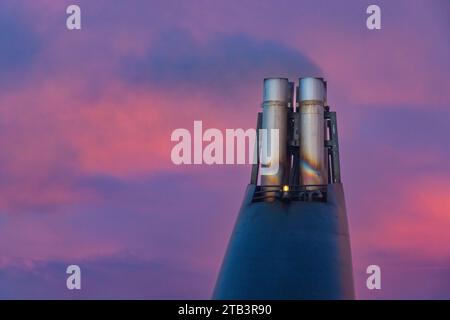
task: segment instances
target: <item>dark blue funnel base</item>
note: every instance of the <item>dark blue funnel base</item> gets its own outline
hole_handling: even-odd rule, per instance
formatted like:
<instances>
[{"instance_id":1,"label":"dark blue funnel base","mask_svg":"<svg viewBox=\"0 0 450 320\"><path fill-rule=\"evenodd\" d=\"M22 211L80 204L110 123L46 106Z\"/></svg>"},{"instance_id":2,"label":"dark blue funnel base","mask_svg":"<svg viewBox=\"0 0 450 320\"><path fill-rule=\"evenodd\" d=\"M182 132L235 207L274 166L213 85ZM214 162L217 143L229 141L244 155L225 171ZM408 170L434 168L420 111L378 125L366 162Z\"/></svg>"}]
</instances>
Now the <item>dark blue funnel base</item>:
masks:
<instances>
[{"instance_id":1,"label":"dark blue funnel base","mask_svg":"<svg viewBox=\"0 0 450 320\"><path fill-rule=\"evenodd\" d=\"M285 202L278 200L271 202L252 202L255 185L248 185L243 203L221 268L213 295L213 299L354 299L354 293L351 254L343 188L342 183L334 183L327 186L327 202L309 202L297 201Z\"/></svg>"}]
</instances>

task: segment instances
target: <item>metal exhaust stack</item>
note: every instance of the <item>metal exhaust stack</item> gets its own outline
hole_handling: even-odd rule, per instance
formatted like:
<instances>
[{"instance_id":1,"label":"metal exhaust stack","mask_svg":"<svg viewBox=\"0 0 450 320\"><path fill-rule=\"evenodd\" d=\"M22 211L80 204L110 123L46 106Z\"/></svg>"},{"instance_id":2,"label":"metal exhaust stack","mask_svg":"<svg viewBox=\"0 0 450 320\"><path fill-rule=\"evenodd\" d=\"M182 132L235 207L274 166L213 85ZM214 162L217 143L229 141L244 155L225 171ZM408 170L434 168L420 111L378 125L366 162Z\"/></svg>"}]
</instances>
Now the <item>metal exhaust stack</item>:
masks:
<instances>
[{"instance_id":1,"label":"metal exhaust stack","mask_svg":"<svg viewBox=\"0 0 450 320\"><path fill-rule=\"evenodd\" d=\"M271 158L271 162L266 164L260 164L263 166L270 166L277 162L279 167L278 172L268 175L261 175L261 185L268 186L284 185L286 182L288 171L287 150L286 152L287 142L287 129L288 123L287 118L289 101L291 96L291 86L287 78L269 78L264 80L263 98L262 129L267 129L267 139L262 140L263 147ZM271 134L271 130L277 130L279 138L277 142L277 148L274 143L270 138ZM275 149L279 149L277 153Z\"/></svg>"},{"instance_id":2,"label":"metal exhaust stack","mask_svg":"<svg viewBox=\"0 0 450 320\"><path fill-rule=\"evenodd\" d=\"M313 190L314 186L325 185L328 180L327 175L328 169L325 145L325 131L324 108L326 100L326 90L324 80L319 78L308 77L299 79L299 99L300 125L300 181L302 186L312 186L307 189Z\"/></svg>"},{"instance_id":3,"label":"metal exhaust stack","mask_svg":"<svg viewBox=\"0 0 450 320\"><path fill-rule=\"evenodd\" d=\"M344 193L340 172L336 113L329 110L326 97L326 83L320 78L300 78L296 96L297 108L293 108L293 84L282 78L272 78L264 80L263 112L258 113L257 129L279 129L279 172L265 176L261 170L265 167L258 154L257 163L253 165L250 183L247 187L242 205L222 264L213 295L213 299L354 299L352 263ZM271 147L269 143L260 142L262 149Z\"/></svg>"}]
</instances>

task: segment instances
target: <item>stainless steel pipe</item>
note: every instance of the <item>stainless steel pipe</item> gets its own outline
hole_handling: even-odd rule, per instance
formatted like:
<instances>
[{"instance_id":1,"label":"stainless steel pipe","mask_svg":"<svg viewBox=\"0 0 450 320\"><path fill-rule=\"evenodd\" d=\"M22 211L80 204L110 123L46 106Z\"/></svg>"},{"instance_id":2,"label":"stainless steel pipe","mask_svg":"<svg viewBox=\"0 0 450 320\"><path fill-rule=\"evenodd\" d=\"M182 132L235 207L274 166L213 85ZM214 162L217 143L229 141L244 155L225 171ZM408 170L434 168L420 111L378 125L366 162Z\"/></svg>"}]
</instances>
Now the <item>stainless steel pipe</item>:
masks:
<instances>
[{"instance_id":1,"label":"stainless steel pipe","mask_svg":"<svg viewBox=\"0 0 450 320\"><path fill-rule=\"evenodd\" d=\"M288 106L292 100L292 86L286 78L268 78L264 80L263 101L262 129L267 129L267 138L262 140L261 146L269 157L271 161L261 164L263 169L275 168L278 164L278 170L269 174L261 174L261 186L274 185L282 185L286 183L289 164L287 157L287 133L288 120L287 118ZM277 141L271 141L271 130L278 130L278 137Z\"/></svg>"},{"instance_id":2,"label":"stainless steel pipe","mask_svg":"<svg viewBox=\"0 0 450 320\"><path fill-rule=\"evenodd\" d=\"M300 183L304 186L323 185L328 183L328 174L326 150L325 149L325 132L324 107L326 100L326 89L325 82L320 78L307 77L299 79L299 96L300 128Z\"/></svg>"}]
</instances>

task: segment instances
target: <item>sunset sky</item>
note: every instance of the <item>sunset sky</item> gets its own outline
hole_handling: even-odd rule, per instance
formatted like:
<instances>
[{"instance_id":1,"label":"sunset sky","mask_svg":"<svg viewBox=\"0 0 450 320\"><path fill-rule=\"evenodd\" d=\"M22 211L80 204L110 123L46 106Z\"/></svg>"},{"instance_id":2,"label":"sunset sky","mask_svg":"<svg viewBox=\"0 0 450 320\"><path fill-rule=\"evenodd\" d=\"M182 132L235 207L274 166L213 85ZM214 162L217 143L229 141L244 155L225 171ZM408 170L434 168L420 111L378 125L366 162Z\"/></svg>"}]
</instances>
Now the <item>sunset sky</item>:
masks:
<instances>
[{"instance_id":1,"label":"sunset sky","mask_svg":"<svg viewBox=\"0 0 450 320\"><path fill-rule=\"evenodd\" d=\"M106 1L2 0L0 6L0 299L27 298L113 298L209 299L250 174L249 165L175 166L170 159L172 131L178 128L193 129L193 120L202 120L204 128L254 128L262 97L262 80L266 77L324 76L328 82L328 102L338 115L342 173L349 219L357 299L450 298L450 2L446 0L347 1L255 0L140 0ZM82 291L67 291L65 269L72 263L82 267ZM366 7L374 2L382 8L382 29L373 31L366 29ZM66 27L66 6L78 3L82 12L82 30L69 31ZM366 289L366 266L378 264L382 271L382 291Z\"/></svg>"}]
</instances>

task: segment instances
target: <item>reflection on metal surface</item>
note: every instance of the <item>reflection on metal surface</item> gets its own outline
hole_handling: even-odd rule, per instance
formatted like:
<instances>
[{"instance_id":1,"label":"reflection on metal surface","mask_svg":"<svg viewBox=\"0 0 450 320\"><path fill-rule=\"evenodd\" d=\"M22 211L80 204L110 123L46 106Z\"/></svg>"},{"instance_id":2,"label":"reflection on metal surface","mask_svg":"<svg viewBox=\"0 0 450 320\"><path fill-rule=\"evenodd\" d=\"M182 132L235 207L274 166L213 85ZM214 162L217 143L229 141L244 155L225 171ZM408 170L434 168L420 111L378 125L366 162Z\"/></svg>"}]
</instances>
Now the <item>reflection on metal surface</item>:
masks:
<instances>
[{"instance_id":1,"label":"reflection on metal surface","mask_svg":"<svg viewBox=\"0 0 450 320\"><path fill-rule=\"evenodd\" d=\"M278 163L278 173L261 175L261 185L283 185L286 179L288 171L287 151L286 147L287 133L287 115L289 102L291 98L291 86L287 78L270 78L264 80L263 106L262 125L262 129L266 129L269 131L274 129L278 130L278 143L274 143L269 139L262 139L262 148L265 154L269 154L271 163L262 163L262 166L270 167L274 165L274 161ZM278 145L278 152L275 150Z\"/></svg>"},{"instance_id":2,"label":"reflection on metal surface","mask_svg":"<svg viewBox=\"0 0 450 320\"><path fill-rule=\"evenodd\" d=\"M327 175L328 170L325 143L325 123L324 119L325 89L325 85L322 79L309 77L300 79L299 91L300 95L299 99L300 125L300 183L305 186L321 185L326 184L328 180Z\"/></svg>"}]
</instances>

